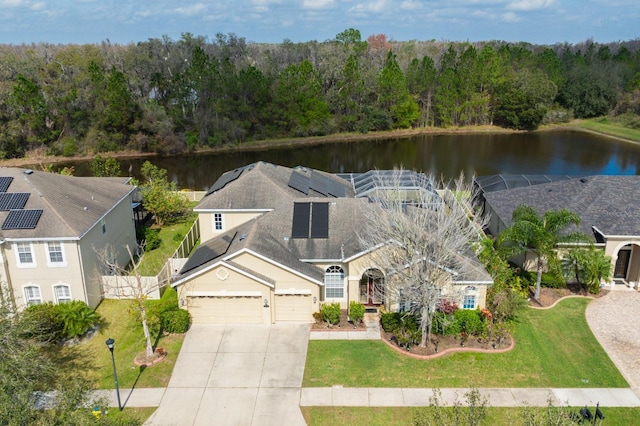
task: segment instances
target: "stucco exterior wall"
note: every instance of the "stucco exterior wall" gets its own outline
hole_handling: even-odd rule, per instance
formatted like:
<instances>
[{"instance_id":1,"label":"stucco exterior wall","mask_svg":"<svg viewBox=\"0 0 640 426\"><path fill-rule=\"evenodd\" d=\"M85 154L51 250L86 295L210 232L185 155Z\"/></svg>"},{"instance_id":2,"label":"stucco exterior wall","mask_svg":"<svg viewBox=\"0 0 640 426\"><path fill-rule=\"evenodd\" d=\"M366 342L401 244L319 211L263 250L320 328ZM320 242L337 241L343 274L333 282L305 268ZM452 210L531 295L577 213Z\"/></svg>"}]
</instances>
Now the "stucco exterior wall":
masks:
<instances>
[{"instance_id":1,"label":"stucco exterior wall","mask_svg":"<svg viewBox=\"0 0 640 426\"><path fill-rule=\"evenodd\" d=\"M204 242L216 236L226 232L259 216L264 213L259 211L245 212L239 212L221 211L216 213L222 213L222 230L215 230L214 223L214 211L210 212L199 212L199 220L201 241Z\"/></svg>"},{"instance_id":2,"label":"stucco exterior wall","mask_svg":"<svg viewBox=\"0 0 640 426\"><path fill-rule=\"evenodd\" d=\"M107 248L115 254L114 260L119 266L126 266L130 261L126 248L128 246L134 254L137 244L130 196L125 198L106 215L103 220L98 221L85 235L79 243L80 255L84 273L84 279L87 295L87 304L92 307L96 307L102 298L102 289L100 275L108 275L106 268L100 259L100 253L104 253Z\"/></svg>"},{"instance_id":3,"label":"stucco exterior wall","mask_svg":"<svg viewBox=\"0 0 640 426\"><path fill-rule=\"evenodd\" d=\"M33 265L25 266L18 262L16 242L5 242L3 246L9 276L13 290L14 298L18 310L23 309L26 305L24 287L29 286L39 286L42 302L55 302L54 285L69 285L72 299L87 301L84 289L79 256L76 241L59 241L63 255L63 262L59 264L48 263L49 255L46 241L33 241L30 242Z\"/></svg>"}]
</instances>

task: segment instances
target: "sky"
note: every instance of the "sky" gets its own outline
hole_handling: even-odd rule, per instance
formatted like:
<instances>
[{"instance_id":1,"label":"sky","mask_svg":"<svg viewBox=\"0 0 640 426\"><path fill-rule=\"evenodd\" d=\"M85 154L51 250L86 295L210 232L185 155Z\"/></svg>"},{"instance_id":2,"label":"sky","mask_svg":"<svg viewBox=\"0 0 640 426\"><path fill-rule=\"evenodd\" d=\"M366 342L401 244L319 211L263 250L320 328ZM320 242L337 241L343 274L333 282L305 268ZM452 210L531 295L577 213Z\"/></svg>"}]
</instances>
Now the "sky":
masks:
<instances>
[{"instance_id":1,"label":"sky","mask_svg":"<svg viewBox=\"0 0 640 426\"><path fill-rule=\"evenodd\" d=\"M418 40L457 41L478 41L501 40L509 42L523 41L535 44L577 43L588 40L602 43L640 39L640 0L221 0L213 1L199 0L0 0L0 44L38 43L71 44L99 43L108 40L113 43L128 44L165 36L178 41L184 32L214 40L217 33L234 34L250 42L265 43L279 43L286 39L295 42L330 40L347 28L359 29L364 39L373 34L385 34L389 40L402 41Z\"/></svg>"}]
</instances>

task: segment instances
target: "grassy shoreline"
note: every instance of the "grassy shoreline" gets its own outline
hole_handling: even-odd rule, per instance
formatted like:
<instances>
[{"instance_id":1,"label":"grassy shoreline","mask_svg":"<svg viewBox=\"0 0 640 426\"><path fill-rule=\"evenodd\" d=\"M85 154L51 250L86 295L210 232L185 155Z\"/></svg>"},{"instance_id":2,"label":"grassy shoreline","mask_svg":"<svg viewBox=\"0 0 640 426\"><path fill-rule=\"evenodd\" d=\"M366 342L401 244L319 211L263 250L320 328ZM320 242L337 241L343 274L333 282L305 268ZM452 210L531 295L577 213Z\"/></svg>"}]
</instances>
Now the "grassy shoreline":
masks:
<instances>
[{"instance_id":1,"label":"grassy shoreline","mask_svg":"<svg viewBox=\"0 0 640 426\"><path fill-rule=\"evenodd\" d=\"M201 154L261 151L275 149L286 149L296 146L311 146L332 143L347 143L364 141L405 138L421 135L462 135L485 134L516 134L525 132L491 125L472 126L445 128L432 127L412 129L405 129L366 133L340 133L322 136L277 139L243 142L245 143L198 150L194 154ZM614 139L635 143L640 143L640 130L629 129L615 124L602 122L601 118L588 120L577 120L561 125L550 125L539 128L536 132L560 131L564 130L589 132ZM0 160L0 167L21 167L29 165L44 165L93 160L96 154L67 157L46 155L41 152L33 152L22 158ZM129 158L150 158L160 156L162 154L129 151L99 153L104 157L111 157L120 159Z\"/></svg>"}]
</instances>

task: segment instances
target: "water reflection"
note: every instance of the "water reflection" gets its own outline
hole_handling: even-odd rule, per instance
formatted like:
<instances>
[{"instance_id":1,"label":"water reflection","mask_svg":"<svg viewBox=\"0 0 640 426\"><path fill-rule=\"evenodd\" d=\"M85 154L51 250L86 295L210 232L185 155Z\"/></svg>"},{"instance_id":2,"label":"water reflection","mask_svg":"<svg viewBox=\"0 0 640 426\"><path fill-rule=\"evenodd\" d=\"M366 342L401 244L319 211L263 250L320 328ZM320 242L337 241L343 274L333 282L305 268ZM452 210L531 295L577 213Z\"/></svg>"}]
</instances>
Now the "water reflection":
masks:
<instances>
[{"instance_id":1,"label":"water reflection","mask_svg":"<svg viewBox=\"0 0 640 426\"><path fill-rule=\"evenodd\" d=\"M328 144L319 146L290 149L277 149L265 151L149 158L153 163L168 170L168 176L182 188L206 189L225 171L260 160L292 167L298 164L332 172L361 172L376 168L386 169L400 166L432 173L448 178L457 176L461 170L468 174L481 175L503 173L526 174L571 174L578 175L601 174L637 174L640 167L640 145L623 142L581 132L564 131L530 134L502 135L489 134L473 135L425 135L402 139L380 140ZM131 165L136 175L145 159L124 159L121 165L125 172ZM77 175L90 175L90 162L67 163L75 167Z\"/></svg>"}]
</instances>

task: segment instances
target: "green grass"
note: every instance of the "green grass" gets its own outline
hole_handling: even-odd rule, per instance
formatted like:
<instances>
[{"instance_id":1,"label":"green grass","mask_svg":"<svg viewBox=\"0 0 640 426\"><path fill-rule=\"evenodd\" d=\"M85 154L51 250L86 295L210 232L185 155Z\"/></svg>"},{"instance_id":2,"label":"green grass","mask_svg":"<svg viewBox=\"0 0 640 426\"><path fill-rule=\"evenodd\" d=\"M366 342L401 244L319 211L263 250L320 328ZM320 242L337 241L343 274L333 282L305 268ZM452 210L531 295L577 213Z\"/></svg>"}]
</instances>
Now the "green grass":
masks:
<instances>
[{"instance_id":1,"label":"green grass","mask_svg":"<svg viewBox=\"0 0 640 426\"><path fill-rule=\"evenodd\" d=\"M161 241L160 246L153 250L146 252L143 257L138 269L140 274L144 276L155 276L160 272L166 261L173 254L180 244L182 240L194 223L198 215L192 212L190 214L160 228L159 235Z\"/></svg>"},{"instance_id":2,"label":"green grass","mask_svg":"<svg viewBox=\"0 0 640 426\"><path fill-rule=\"evenodd\" d=\"M627 127L617 123L610 121L606 118L596 118L576 121L573 125L581 128L600 133L633 141L640 142L640 130Z\"/></svg>"},{"instance_id":3,"label":"green grass","mask_svg":"<svg viewBox=\"0 0 640 426\"><path fill-rule=\"evenodd\" d=\"M595 338L586 323L585 312L589 299L574 298L565 300L549 311L529 309L522 314L514 336L516 344L514 350L504 353L457 353L430 360L413 359L396 352L379 341L309 341L303 387L321 387L337 385L348 387L402 387L435 388L470 387L628 387L626 382Z\"/></svg>"},{"instance_id":4,"label":"green grass","mask_svg":"<svg viewBox=\"0 0 640 426\"><path fill-rule=\"evenodd\" d=\"M113 422L113 424L117 424L126 423L127 420L137 420L138 424L143 424L153 413L158 407L125 407L122 412L115 408L111 407L106 414L101 414L101 419L107 418ZM97 420L96 423L100 423Z\"/></svg>"},{"instance_id":5,"label":"green grass","mask_svg":"<svg viewBox=\"0 0 640 426\"><path fill-rule=\"evenodd\" d=\"M413 424L414 415L418 409L409 407L301 407L304 418L310 426L354 425L381 426L406 425ZM489 425L505 425L522 424L523 408L501 408L489 407L489 412L484 424ZM605 418L604 424L611 426L636 424L640 412L640 408L622 408L618 407L612 408L602 407ZM580 408L573 408L572 411L578 412ZM547 408L538 408L541 412ZM589 408L594 412L594 406Z\"/></svg>"},{"instance_id":6,"label":"green grass","mask_svg":"<svg viewBox=\"0 0 640 426\"><path fill-rule=\"evenodd\" d=\"M57 361L62 371L67 370L70 374L74 371L79 371L92 382L97 389L114 389L114 382L111 355L105 344L106 339L110 337L115 339L115 348L114 352L120 388L143 387L163 387L167 385L185 335L170 335L161 338L157 345L166 349L168 353L165 359L152 367L144 368L133 365L135 356L145 350L145 341L141 324L133 319L129 311L132 301L120 300L103 300L97 309L98 313L106 320L106 325L88 341L72 347L56 347L51 350L51 354Z\"/></svg>"}]
</instances>

